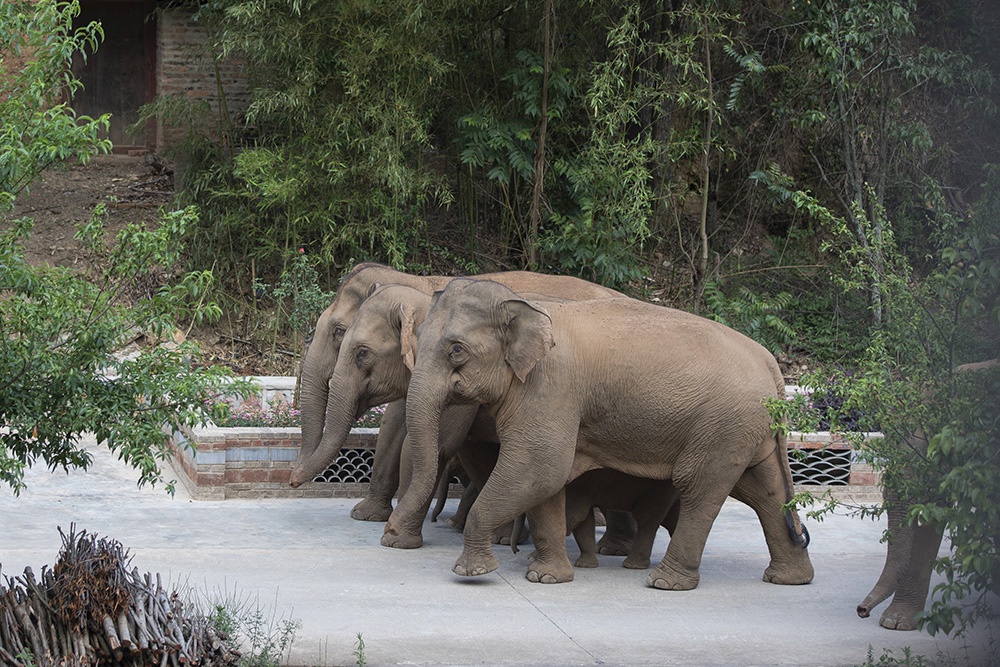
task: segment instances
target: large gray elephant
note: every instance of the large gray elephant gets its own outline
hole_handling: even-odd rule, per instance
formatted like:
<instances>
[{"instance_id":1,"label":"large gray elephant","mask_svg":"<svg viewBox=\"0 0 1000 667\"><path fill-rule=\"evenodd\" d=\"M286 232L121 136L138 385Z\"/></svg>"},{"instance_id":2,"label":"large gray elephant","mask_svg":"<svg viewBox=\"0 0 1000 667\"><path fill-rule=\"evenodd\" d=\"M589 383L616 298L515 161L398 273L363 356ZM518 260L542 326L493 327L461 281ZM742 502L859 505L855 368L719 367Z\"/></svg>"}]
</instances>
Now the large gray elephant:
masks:
<instances>
[{"instance_id":1,"label":"large gray elephant","mask_svg":"<svg viewBox=\"0 0 1000 667\"><path fill-rule=\"evenodd\" d=\"M918 614L924 610L930 587L930 581L942 539L944 527L936 524L912 524L906 519L910 505L925 500L917 498L900 498L891 489L883 487L883 492L889 528L886 560L879 578L867 596L857 607L858 616L868 618L873 609L891 596L892 600L881 616L879 622L882 627L897 630L915 630L918 626ZM991 370L1000 366L1000 359L957 366L956 373L966 373ZM927 452L928 440L924 433L918 431L910 436L907 446L918 452Z\"/></svg>"},{"instance_id":2,"label":"large gray elephant","mask_svg":"<svg viewBox=\"0 0 1000 667\"><path fill-rule=\"evenodd\" d=\"M428 295L448 284L452 276L414 276L374 263L361 263L354 267L340 283L334 300L318 319L312 341L306 350L302 364L300 406L302 417L302 440L300 461L308 461L323 442L324 450L321 459L333 461L342 446L337 444L344 427L341 407L330 394L329 387L344 337L362 302L380 285L394 284L407 286ZM405 406L401 401L387 406L376 445L374 466L367 496L352 509L352 517L361 520L385 521L392 510L392 499L399 485L399 458L405 434ZM517 271L483 275L479 277L498 282L518 291L549 295L556 298L579 299L625 296L616 291L572 277ZM305 468L300 465L293 477L293 486L312 479L304 476Z\"/></svg>"},{"instance_id":3,"label":"large gray elephant","mask_svg":"<svg viewBox=\"0 0 1000 667\"><path fill-rule=\"evenodd\" d=\"M773 357L760 345L723 325L679 311L627 299L548 304L532 303L495 282L454 280L438 296L422 325L407 400L407 430L412 443L413 479L386 524L382 544L402 548L419 546L424 502L434 492L439 424L443 410L453 405L484 404L494 416L501 444L499 459L466 522L463 551L452 570L467 577L491 572L499 566L491 548L491 531L527 511L537 555L526 573L530 581L553 583L573 580L573 569L566 554L564 484L592 468L611 468L636 476L672 480L680 499L677 525L662 562L648 576L650 586L678 591L696 588L705 541L727 495L752 506L761 521L771 558L763 579L779 584L803 584L812 580L807 534L795 512L784 509L794 494L784 438L775 435L764 399L784 395L784 381Z\"/></svg>"}]
</instances>

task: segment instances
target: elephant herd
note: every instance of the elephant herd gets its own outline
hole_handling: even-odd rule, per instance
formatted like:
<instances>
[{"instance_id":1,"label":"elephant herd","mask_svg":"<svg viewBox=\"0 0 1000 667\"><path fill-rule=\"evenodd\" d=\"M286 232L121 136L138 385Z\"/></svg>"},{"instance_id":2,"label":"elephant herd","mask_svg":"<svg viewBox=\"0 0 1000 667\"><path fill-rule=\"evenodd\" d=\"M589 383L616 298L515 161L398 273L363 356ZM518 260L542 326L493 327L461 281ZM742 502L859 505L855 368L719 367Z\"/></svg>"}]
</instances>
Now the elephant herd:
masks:
<instances>
[{"instance_id":1,"label":"elephant herd","mask_svg":"<svg viewBox=\"0 0 1000 667\"><path fill-rule=\"evenodd\" d=\"M422 530L442 469L457 459L478 494L462 521L464 547L452 570L462 576L484 575L499 567L492 544L517 519L526 514L534 547L526 577L535 583L571 582L574 570L566 552L566 536L572 531L581 549L576 567L596 567L593 507L603 508L609 521L601 551L626 554L625 567L648 568L655 534L661 524L671 532L667 552L646 578L651 587L684 591L697 587L702 554L713 522L729 496L751 506L760 521L771 558L762 578L775 584L806 584L813 579L808 533L789 503L794 495L784 436L773 425L764 400L784 396L784 380L773 356L756 342L723 325L685 312L645 303L581 279L528 272L506 272L467 278L411 275L366 262L345 276L331 305L321 315L303 360L301 380L302 450L290 481L294 487L310 481L335 459L356 419L372 406L388 403L378 438L369 493L350 513L357 520L385 521L383 546L412 549L422 545Z\"/></svg>"}]
</instances>

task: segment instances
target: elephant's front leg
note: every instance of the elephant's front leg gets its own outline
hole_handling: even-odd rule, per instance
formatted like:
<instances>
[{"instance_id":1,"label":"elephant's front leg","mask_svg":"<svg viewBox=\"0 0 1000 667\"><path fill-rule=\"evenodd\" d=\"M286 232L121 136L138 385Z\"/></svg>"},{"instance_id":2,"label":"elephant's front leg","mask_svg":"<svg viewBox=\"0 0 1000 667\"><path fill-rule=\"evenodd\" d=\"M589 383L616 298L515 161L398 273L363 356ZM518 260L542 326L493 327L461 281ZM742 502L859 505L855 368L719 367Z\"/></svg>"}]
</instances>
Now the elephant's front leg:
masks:
<instances>
[{"instance_id":1,"label":"elephant's front leg","mask_svg":"<svg viewBox=\"0 0 1000 667\"><path fill-rule=\"evenodd\" d=\"M400 456L406 433L405 420L405 400L398 400L388 405L383 416L376 444L373 467L368 491L365 498L354 506L350 513L353 519L364 521L386 521L392 513L392 499L396 492L400 481Z\"/></svg>"},{"instance_id":2,"label":"elephant's front leg","mask_svg":"<svg viewBox=\"0 0 1000 667\"><path fill-rule=\"evenodd\" d=\"M880 617L880 625L885 628L899 630L913 630L917 628L917 615L924 610L930 585L930 581L943 533L942 528L936 525L916 525L912 527L913 534L911 550L906 568L899 580L892 601Z\"/></svg>"},{"instance_id":3,"label":"elephant's front leg","mask_svg":"<svg viewBox=\"0 0 1000 667\"><path fill-rule=\"evenodd\" d=\"M527 514L532 530L532 536L536 548L533 559L528 568L525 578L536 583L562 583L572 581L574 577L574 571L566 551L566 531L565 490L563 486L557 493L530 509ZM590 540L594 540L594 525L590 524Z\"/></svg>"},{"instance_id":4,"label":"elephant's front leg","mask_svg":"<svg viewBox=\"0 0 1000 667\"><path fill-rule=\"evenodd\" d=\"M495 528L527 512L536 548L536 560L531 564L528 575L529 580L547 583L554 583L572 580L573 571L565 550L566 527L565 518L564 485L572 466L573 441L561 442L556 437L547 437L541 424L526 432L540 434L529 443L515 441L501 445L499 459L470 513L465 527L463 552L452 570L463 576L481 575L496 569L499 565L492 551L491 534ZM544 449L533 445L542 441L550 445Z\"/></svg>"}]
</instances>

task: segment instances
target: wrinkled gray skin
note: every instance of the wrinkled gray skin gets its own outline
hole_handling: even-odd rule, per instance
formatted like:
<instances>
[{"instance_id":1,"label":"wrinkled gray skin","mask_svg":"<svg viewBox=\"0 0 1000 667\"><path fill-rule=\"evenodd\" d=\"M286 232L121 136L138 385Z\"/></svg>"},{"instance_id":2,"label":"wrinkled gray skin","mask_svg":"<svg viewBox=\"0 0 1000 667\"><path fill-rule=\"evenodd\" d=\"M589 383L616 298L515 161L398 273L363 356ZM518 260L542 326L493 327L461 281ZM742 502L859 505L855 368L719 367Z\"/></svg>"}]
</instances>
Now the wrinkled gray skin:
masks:
<instances>
[{"instance_id":1,"label":"wrinkled gray skin","mask_svg":"<svg viewBox=\"0 0 1000 667\"><path fill-rule=\"evenodd\" d=\"M943 535L943 525L912 525L907 523L906 518L909 506L924 499L901 499L890 490L883 488L887 512L889 531L886 562L878 580L871 591L857 607L859 617L868 618L875 607L891 596L892 600L880 618L880 626L896 630L913 630L918 627L917 616L925 607L934 565ZM994 368L1000 364L1000 359L958 366L956 372L972 372ZM912 435L906 445L922 452L926 452L928 441L923 433L917 432Z\"/></svg>"},{"instance_id":2,"label":"wrinkled gray skin","mask_svg":"<svg viewBox=\"0 0 1000 667\"><path fill-rule=\"evenodd\" d=\"M318 319L313 338L303 357L299 403L302 415L302 439L300 463L293 472L291 484L297 486L311 479L326 467L316 469L320 461L333 462L342 445L341 434L347 433L359 414L353 418L331 399L329 388L344 336L362 302L380 285L394 284L407 286L428 295L445 286L453 278L446 276L412 276L375 263L362 263L353 268L340 284L334 300ZM405 433L405 405L401 402L393 402L386 409L375 450L375 463L367 497L353 508L352 517L361 520L385 521L392 510L392 498L399 484L399 458ZM610 297L623 297L619 292L575 278L524 272L506 272L480 276L505 284L515 290L571 299ZM312 457L322 445L318 458ZM307 471L316 471L311 477Z\"/></svg>"},{"instance_id":3,"label":"wrinkled gray skin","mask_svg":"<svg viewBox=\"0 0 1000 667\"><path fill-rule=\"evenodd\" d=\"M437 297L423 324L407 399L407 427L412 449L412 482L385 526L382 544L400 548L419 547L425 500L433 494L437 467L437 438L442 411L457 405L485 405L494 416L501 444L499 460L465 522L464 550L452 570L462 576L483 575L499 567L491 547L491 531L527 511L538 556L526 572L528 580L552 584L572 580L574 571L566 554L565 484L592 468L612 468L634 476L672 480L680 499L677 525L662 562L649 574L648 584L661 589L686 590L697 587L702 553L712 524L728 494L753 507L762 523L771 558L763 578L771 583L798 584L810 582L814 573L806 551L807 537L796 513L783 510L793 493L784 437L775 437L764 398L783 396L784 381L773 357L760 345L723 325L679 311L627 299L547 304L532 303L493 282L454 280Z\"/></svg>"}]
</instances>

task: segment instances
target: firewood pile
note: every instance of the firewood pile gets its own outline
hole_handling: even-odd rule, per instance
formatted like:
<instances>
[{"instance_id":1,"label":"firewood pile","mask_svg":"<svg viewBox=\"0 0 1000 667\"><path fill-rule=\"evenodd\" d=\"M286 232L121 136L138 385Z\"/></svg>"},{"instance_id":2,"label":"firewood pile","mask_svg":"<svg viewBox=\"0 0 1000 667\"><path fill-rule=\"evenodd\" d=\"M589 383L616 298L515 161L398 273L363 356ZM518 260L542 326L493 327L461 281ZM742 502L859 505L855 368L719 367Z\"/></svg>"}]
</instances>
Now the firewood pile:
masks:
<instances>
[{"instance_id":1,"label":"firewood pile","mask_svg":"<svg viewBox=\"0 0 1000 667\"><path fill-rule=\"evenodd\" d=\"M51 569L44 565L37 579L30 566L18 577L0 576L0 664L18 667L155 666L201 665L211 667L237 664L241 653L227 644L228 637L214 629L209 619L187 608L176 591L169 593L162 586L160 575L140 574L137 568L128 569L131 558L118 542L79 532L72 525L68 534L59 529L63 544L56 563Z\"/></svg>"}]
</instances>

